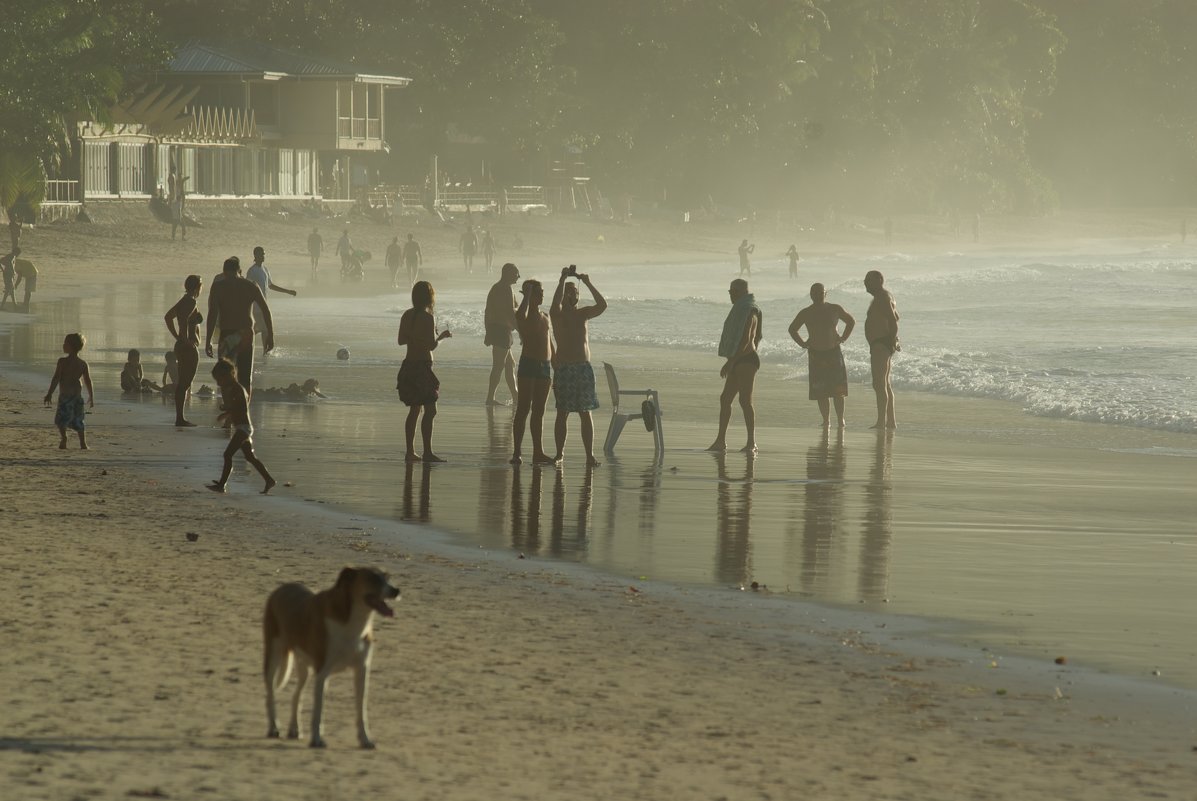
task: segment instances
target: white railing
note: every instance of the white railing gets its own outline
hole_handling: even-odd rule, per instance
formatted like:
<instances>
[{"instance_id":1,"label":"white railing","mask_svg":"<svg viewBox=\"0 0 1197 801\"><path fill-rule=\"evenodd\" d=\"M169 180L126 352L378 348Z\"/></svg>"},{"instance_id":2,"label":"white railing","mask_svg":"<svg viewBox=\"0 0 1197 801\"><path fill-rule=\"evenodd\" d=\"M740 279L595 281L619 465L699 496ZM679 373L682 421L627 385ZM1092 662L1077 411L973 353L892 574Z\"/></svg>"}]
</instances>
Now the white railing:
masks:
<instances>
[{"instance_id":1,"label":"white railing","mask_svg":"<svg viewBox=\"0 0 1197 801\"><path fill-rule=\"evenodd\" d=\"M45 185L45 196L42 204L76 204L80 203L79 180L46 180Z\"/></svg>"}]
</instances>

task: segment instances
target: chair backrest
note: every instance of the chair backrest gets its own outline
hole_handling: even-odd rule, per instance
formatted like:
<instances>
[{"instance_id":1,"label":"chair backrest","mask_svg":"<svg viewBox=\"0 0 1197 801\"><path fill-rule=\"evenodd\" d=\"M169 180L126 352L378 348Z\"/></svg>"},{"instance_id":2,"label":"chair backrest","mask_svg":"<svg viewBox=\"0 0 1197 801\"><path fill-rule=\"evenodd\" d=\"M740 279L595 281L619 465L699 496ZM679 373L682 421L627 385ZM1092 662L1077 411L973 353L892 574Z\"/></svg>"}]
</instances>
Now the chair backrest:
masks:
<instances>
[{"instance_id":1,"label":"chair backrest","mask_svg":"<svg viewBox=\"0 0 1197 801\"><path fill-rule=\"evenodd\" d=\"M618 381L616 377L615 370L611 364L604 362L603 364L607 379L608 386L611 394L613 408L618 408L619 404L619 393Z\"/></svg>"}]
</instances>

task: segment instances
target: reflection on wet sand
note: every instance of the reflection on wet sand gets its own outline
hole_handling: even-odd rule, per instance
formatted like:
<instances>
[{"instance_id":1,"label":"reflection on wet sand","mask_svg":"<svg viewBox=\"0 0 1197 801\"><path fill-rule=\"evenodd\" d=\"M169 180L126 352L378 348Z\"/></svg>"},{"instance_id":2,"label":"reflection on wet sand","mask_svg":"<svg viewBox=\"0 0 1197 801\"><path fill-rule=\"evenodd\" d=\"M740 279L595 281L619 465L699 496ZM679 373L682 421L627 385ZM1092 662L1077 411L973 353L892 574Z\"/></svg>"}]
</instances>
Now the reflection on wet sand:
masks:
<instances>
[{"instance_id":1,"label":"reflection on wet sand","mask_svg":"<svg viewBox=\"0 0 1197 801\"><path fill-rule=\"evenodd\" d=\"M833 437L825 431L818 443L808 448L806 457L807 482L804 486L804 503L802 515L802 560L798 585L800 591L807 594L826 593L833 549L843 532L844 479L846 468L844 445L844 433L842 429Z\"/></svg>"},{"instance_id":2,"label":"reflection on wet sand","mask_svg":"<svg viewBox=\"0 0 1197 801\"><path fill-rule=\"evenodd\" d=\"M893 430L877 432L873 462L868 480L864 487L865 499L858 578L860 598L865 601L882 601L888 597L889 551L892 537L891 480Z\"/></svg>"},{"instance_id":3,"label":"reflection on wet sand","mask_svg":"<svg viewBox=\"0 0 1197 801\"><path fill-rule=\"evenodd\" d=\"M576 558L583 558L588 550L588 533L590 525L593 490L593 467L585 466L583 482L578 493L578 504L576 512L576 524L572 532L565 522L569 507L564 467L558 468L555 472L551 526L550 547L549 552L556 556L568 554Z\"/></svg>"},{"instance_id":4,"label":"reflection on wet sand","mask_svg":"<svg viewBox=\"0 0 1197 801\"><path fill-rule=\"evenodd\" d=\"M511 545L513 549L525 553L537 553L540 546L540 517L542 494L543 467L537 466L514 465L512 469L510 512ZM523 497L522 486L525 470L530 470L531 477L526 506Z\"/></svg>"},{"instance_id":5,"label":"reflection on wet sand","mask_svg":"<svg viewBox=\"0 0 1197 801\"><path fill-rule=\"evenodd\" d=\"M421 462L404 462L404 479L402 497L402 505L399 516L400 520L406 521L431 522L431 488L432 464ZM417 468L421 475L419 490L418 505L415 499L414 478Z\"/></svg>"},{"instance_id":6,"label":"reflection on wet sand","mask_svg":"<svg viewBox=\"0 0 1197 801\"><path fill-rule=\"evenodd\" d=\"M487 537L497 524L508 518L510 499L509 488L512 472L507 462L511 449L511 411L509 407L486 406L487 435L482 467L479 478L477 531Z\"/></svg>"},{"instance_id":7,"label":"reflection on wet sand","mask_svg":"<svg viewBox=\"0 0 1197 801\"><path fill-rule=\"evenodd\" d=\"M715 454L718 477L716 496L715 578L719 582L741 586L751 581L751 561L750 522L756 453L730 455L738 469L740 459L744 458L744 473L734 477L728 473L729 453L719 452Z\"/></svg>"}]
</instances>

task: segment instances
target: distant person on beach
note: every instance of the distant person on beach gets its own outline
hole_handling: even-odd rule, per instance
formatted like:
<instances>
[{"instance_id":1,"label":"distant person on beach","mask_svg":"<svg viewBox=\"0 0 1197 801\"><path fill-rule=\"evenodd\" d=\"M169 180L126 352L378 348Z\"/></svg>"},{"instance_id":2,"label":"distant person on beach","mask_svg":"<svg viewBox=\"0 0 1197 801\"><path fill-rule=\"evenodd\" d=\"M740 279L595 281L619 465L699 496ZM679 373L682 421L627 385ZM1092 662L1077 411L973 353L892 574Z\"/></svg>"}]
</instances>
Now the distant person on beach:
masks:
<instances>
[{"instance_id":1,"label":"distant person on beach","mask_svg":"<svg viewBox=\"0 0 1197 801\"><path fill-rule=\"evenodd\" d=\"M516 328L520 335L521 351L517 369L517 401L513 424L514 449L511 464L522 463L522 443L526 425L530 413L534 463L552 464L555 460L544 452L542 444L542 430L544 410L551 385L551 362L553 358L553 348L550 317L539 308L544 299L543 287L538 280L531 279L524 281L521 290L523 298L516 312Z\"/></svg>"},{"instance_id":2,"label":"distant person on beach","mask_svg":"<svg viewBox=\"0 0 1197 801\"><path fill-rule=\"evenodd\" d=\"M496 244L494 238L489 230L486 230L482 233L480 245L485 261L486 269L488 274L491 272L496 251Z\"/></svg>"},{"instance_id":3,"label":"distant person on beach","mask_svg":"<svg viewBox=\"0 0 1197 801\"><path fill-rule=\"evenodd\" d=\"M732 401L738 396L743 413L747 432L747 441L742 451L755 453L755 413L752 402L755 377L760 366L757 349L762 338L763 316L744 279L736 279L731 282L729 294L733 306L725 320L719 346L719 355L727 359L719 374L726 382L720 398L719 430L716 440L707 450L726 451L726 433L730 422Z\"/></svg>"},{"instance_id":4,"label":"distant person on beach","mask_svg":"<svg viewBox=\"0 0 1197 801\"><path fill-rule=\"evenodd\" d=\"M322 254L324 245L323 240L317 228L313 228L312 233L308 236L307 243L307 247L311 265L311 276L313 283L316 281L318 264Z\"/></svg>"},{"instance_id":5,"label":"distant person on beach","mask_svg":"<svg viewBox=\"0 0 1197 801\"><path fill-rule=\"evenodd\" d=\"M191 274L184 280L184 294L164 316L165 325L175 341L173 352L177 365L177 377L174 383L176 420L175 425L181 427L192 427L196 425L185 418L184 409L199 363L199 337L203 316L198 309L198 301L202 288L202 280L199 275Z\"/></svg>"},{"instance_id":6,"label":"distant person on beach","mask_svg":"<svg viewBox=\"0 0 1197 801\"><path fill-rule=\"evenodd\" d=\"M553 361L554 370L553 384L556 406L556 416L554 430L556 449L555 461L562 461L567 434L567 420L570 413L580 414L581 434L588 466L599 466L593 454L593 425L591 411L599 407L594 371L591 365L588 338L588 321L603 314L608 304L586 274L580 274L573 265L563 269L550 309L550 318L556 343ZM594 300L594 305L579 307L578 283L566 283L572 276L588 288Z\"/></svg>"},{"instance_id":7,"label":"distant person on beach","mask_svg":"<svg viewBox=\"0 0 1197 801\"><path fill-rule=\"evenodd\" d=\"M867 272L864 281L865 290L874 297L868 309L865 325L865 334L870 350L870 360L873 388L876 394L877 420L871 428L880 429L897 427L891 376L892 355L901 349L898 337L898 325L899 317L893 297L884 287L884 276L877 270Z\"/></svg>"},{"instance_id":8,"label":"distant person on beach","mask_svg":"<svg viewBox=\"0 0 1197 801\"><path fill-rule=\"evenodd\" d=\"M740 272L742 278L746 273L750 278L751 274L750 254L754 252L755 244L750 245L747 239L743 239L738 249Z\"/></svg>"},{"instance_id":9,"label":"distant person on beach","mask_svg":"<svg viewBox=\"0 0 1197 801\"><path fill-rule=\"evenodd\" d=\"M2 273L3 287L3 294L0 298L0 310L2 310L11 297L14 310L17 306L15 288L16 274L14 265L15 257L14 253L11 252L0 258L0 273Z\"/></svg>"},{"instance_id":10,"label":"distant person on beach","mask_svg":"<svg viewBox=\"0 0 1197 801\"><path fill-rule=\"evenodd\" d=\"M223 454L223 465L220 478L206 486L214 492L224 493L232 470L232 458L237 451L241 451L248 463L253 466L264 480L265 484L261 494L267 494L277 484L264 464L258 459L254 451L252 437L254 430L248 415L249 395L243 385L239 383L238 368L228 359L222 358L213 366L212 375L221 393L224 411L218 417L218 421L232 426L233 430L229 443Z\"/></svg>"},{"instance_id":11,"label":"distant person on beach","mask_svg":"<svg viewBox=\"0 0 1197 801\"><path fill-rule=\"evenodd\" d=\"M13 251L13 267L16 277L14 289L19 288L24 283L23 307L25 313L29 314L32 293L36 291L39 273L35 265L30 260L18 258L22 250L18 248Z\"/></svg>"},{"instance_id":12,"label":"distant person on beach","mask_svg":"<svg viewBox=\"0 0 1197 801\"><path fill-rule=\"evenodd\" d=\"M351 260L353 256L354 248L349 235L349 230L347 226L338 240L335 250L336 255L340 257L342 275L348 272Z\"/></svg>"},{"instance_id":13,"label":"distant person on beach","mask_svg":"<svg viewBox=\"0 0 1197 801\"><path fill-rule=\"evenodd\" d=\"M274 349L274 334L272 318L268 303L257 284L241 276L241 266L238 257L231 257L225 261L220 279L213 282L209 292L205 337L205 352L210 358L214 354L212 340L217 321L220 325L221 333L219 356L233 361L237 367L236 378L249 396L252 392L253 350L255 328L252 310L255 303L261 307L263 325L263 346L266 353Z\"/></svg>"},{"instance_id":14,"label":"distant person on beach","mask_svg":"<svg viewBox=\"0 0 1197 801\"><path fill-rule=\"evenodd\" d=\"M789 265L789 278L797 278L798 268L800 257L795 245L791 244L784 255L787 257Z\"/></svg>"},{"instance_id":15,"label":"distant person on beach","mask_svg":"<svg viewBox=\"0 0 1197 801\"><path fill-rule=\"evenodd\" d=\"M400 268L403 263L403 246L400 244L398 236L394 236L392 241L388 246L385 255L385 264L389 272L392 288L397 287L397 275Z\"/></svg>"},{"instance_id":16,"label":"distant person on beach","mask_svg":"<svg viewBox=\"0 0 1197 801\"><path fill-rule=\"evenodd\" d=\"M78 356L85 345L85 338L79 333L70 333L64 338L62 349L67 355L59 359L48 391L43 400L46 406L50 406L55 388L60 390L54 421L60 432L60 449L67 449L66 429L70 428L78 433L80 449L88 449L85 434L85 410L82 397L82 387L86 387L88 395L87 408L94 408L94 394L88 364Z\"/></svg>"},{"instance_id":17,"label":"distant person on beach","mask_svg":"<svg viewBox=\"0 0 1197 801\"><path fill-rule=\"evenodd\" d=\"M492 349L492 365L489 379L486 405L491 406L501 405L496 396L500 378L505 378L513 401L518 403L518 391L515 373L515 361L511 352L514 340L513 333L516 327L516 305L511 288L520 279L519 269L512 263L507 263L502 266L500 279L493 285L488 293L484 315L485 344Z\"/></svg>"},{"instance_id":18,"label":"distant person on beach","mask_svg":"<svg viewBox=\"0 0 1197 801\"><path fill-rule=\"evenodd\" d=\"M10 239L10 251L19 253L22 230L22 224L18 212L9 207L8 212L9 221L8 224Z\"/></svg>"},{"instance_id":19,"label":"distant person on beach","mask_svg":"<svg viewBox=\"0 0 1197 801\"><path fill-rule=\"evenodd\" d=\"M297 291L274 284L268 269L265 265L265 252L263 247L257 246L253 249L254 261L246 274L246 278L256 284L264 298L270 289L293 297L297 296ZM264 319L262 309L255 305L252 312L256 331L263 331Z\"/></svg>"},{"instance_id":20,"label":"distant person on beach","mask_svg":"<svg viewBox=\"0 0 1197 801\"><path fill-rule=\"evenodd\" d=\"M472 273L472 268L474 256L478 248L478 240L477 235L471 225L467 225L464 233L462 234L459 245L459 249L462 255L466 273Z\"/></svg>"},{"instance_id":21,"label":"distant person on beach","mask_svg":"<svg viewBox=\"0 0 1197 801\"><path fill-rule=\"evenodd\" d=\"M830 400L834 402L839 428L845 427L844 408L848 390L846 366L840 346L853 332L855 319L838 304L826 303L824 284L814 283L810 289L812 304L800 310L790 325L789 333L796 343L808 352L809 399L817 401L825 430L830 427ZM804 326L807 330L807 338L803 339L799 332ZM839 333L838 326L841 321L845 324L844 333Z\"/></svg>"},{"instance_id":22,"label":"distant person on beach","mask_svg":"<svg viewBox=\"0 0 1197 801\"><path fill-rule=\"evenodd\" d=\"M406 346L407 350L397 376L397 388L400 400L410 408L405 423L406 454L405 461L444 462L432 450L433 429L439 395L439 381L433 371L433 352L442 340L452 336L448 329L437 333L434 316L435 292L429 281L418 281L411 289L412 307L403 313L399 327L397 341L400 346ZM418 456L415 451L414 438L421 410L424 414L421 429L423 444L423 456Z\"/></svg>"},{"instance_id":23,"label":"distant person on beach","mask_svg":"<svg viewBox=\"0 0 1197 801\"><path fill-rule=\"evenodd\" d=\"M185 205L186 186L189 176L180 176L172 164L168 178L168 200L171 210L172 232L172 241L175 240L177 231L181 227L181 239L185 241L187 224Z\"/></svg>"},{"instance_id":24,"label":"distant person on beach","mask_svg":"<svg viewBox=\"0 0 1197 801\"><path fill-rule=\"evenodd\" d=\"M403 257L410 282L413 286L417 279L419 271L423 263L421 247L415 239L413 234L409 233L407 236L407 240L403 247Z\"/></svg>"},{"instance_id":25,"label":"distant person on beach","mask_svg":"<svg viewBox=\"0 0 1197 801\"><path fill-rule=\"evenodd\" d=\"M120 376L120 381L122 392L128 394L159 391L160 387L144 377L144 368L141 362L141 357L139 349L129 349L127 356L127 361L123 367Z\"/></svg>"}]
</instances>

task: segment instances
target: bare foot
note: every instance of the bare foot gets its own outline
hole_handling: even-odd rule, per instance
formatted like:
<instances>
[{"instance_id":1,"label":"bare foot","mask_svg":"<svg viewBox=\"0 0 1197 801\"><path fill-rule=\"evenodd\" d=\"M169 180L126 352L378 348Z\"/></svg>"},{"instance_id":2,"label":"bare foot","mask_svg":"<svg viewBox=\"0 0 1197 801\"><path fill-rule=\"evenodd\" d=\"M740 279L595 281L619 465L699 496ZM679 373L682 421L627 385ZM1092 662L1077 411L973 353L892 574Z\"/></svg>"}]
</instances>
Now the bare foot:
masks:
<instances>
[{"instance_id":1,"label":"bare foot","mask_svg":"<svg viewBox=\"0 0 1197 801\"><path fill-rule=\"evenodd\" d=\"M846 422L843 418L839 419L837 427L840 429L842 429L846 428Z\"/></svg>"},{"instance_id":2,"label":"bare foot","mask_svg":"<svg viewBox=\"0 0 1197 801\"><path fill-rule=\"evenodd\" d=\"M543 452L535 455L534 458L534 463L541 464L557 464L558 460L554 457L551 457Z\"/></svg>"},{"instance_id":3,"label":"bare foot","mask_svg":"<svg viewBox=\"0 0 1197 801\"><path fill-rule=\"evenodd\" d=\"M443 463L447 461L430 451L426 451L421 459L425 462L438 463Z\"/></svg>"},{"instance_id":4,"label":"bare foot","mask_svg":"<svg viewBox=\"0 0 1197 801\"><path fill-rule=\"evenodd\" d=\"M871 426L870 425L870 430L881 429L883 429L885 426L880 423L877 423Z\"/></svg>"},{"instance_id":5,"label":"bare foot","mask_svg":"<svg viewBox=\"0 0 1197 801\"><path fill-rule=\"evenodd\" d=\"M598 467L602 463L593 456L589 456L587 460L587 465L590 467Z\"/></svg>"},{"instance_id":6,"label":"bare foot","mask_svg":"<svg viewBox=\"0 0 1197 801\"><path fill-rule=\"evenodd\" d=\"M191 421L185 420L178 420L174 423L176 427L194 427L197 425Z\"/></svg>"},{"instance_id":7,"label":"bare foot","mask_svg":"<svg viewBox=\"0 0 1197 801\"><path fill-rule=\"evenodd\" d=\"M409 452L405 454L405 462L412 463L421 461L421 457L413 452Z\"/></svg>"},{"instance_id":8,"label":"bare foot","mask_svg":"<svg viewBox=\"0 0 1197 801\"><path fill-rule=\"evenodd\" d=\"M485 403L486 406L493 406L491 407L500 406L505 406L505 403L496 399L488 399Z\"/></svg>"},{"instance_id":9,"label":"bare foot","mask_svg":"<svg viewBox=\"0 0 1197 801\"><path fill-rule=\"evenodd\" d=\"M264 489L259 493L265 495L269 493L271 489L275 487L277 482L272 479L268 479L265 484Z\"/></svg>"},{"instance_id":10,"label":"bare foot","mask_svg":"<svg viewBox=\"0 0 1197 801\"><path fill-rule=\"evenodd\" d=\"M707 451L716 452L723 452L727 450L725 443L718 440L706 449Z\"/></svg>"},{"instance_id":11,"label":"bare foot","mask_svg":"<svg viewBox=\"0 0 1197 801\"><path fill-rule=\"evenodd\" d=\"M749 443L739 450L744 453L757 453L758 449L755 443Z\"/></svg>"},{"instance_id":12,"label":"bare foot","mask_svg":"<svg viewBox=\"0 0 1197 801\"><path fill-rule=\"evenodd\" d=\"M509 462L510 464L517 465L522 464L522 459L521 455L517 453L513 455Z\"/></svg>"},{"instance_id":13,"label":"bare foot","mask_svg":"<svg viewBox=\"0 0 1197 801\"><path fill-rule=\"evenodd\" d=\"M221 493L225 493L226 491L225 486L217 481L215 481L206 485L208 489L214 492Z\"/></svg>"}]
</instances>

